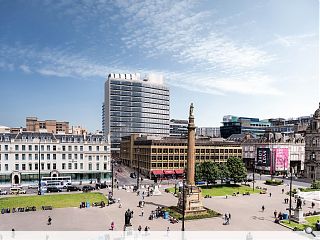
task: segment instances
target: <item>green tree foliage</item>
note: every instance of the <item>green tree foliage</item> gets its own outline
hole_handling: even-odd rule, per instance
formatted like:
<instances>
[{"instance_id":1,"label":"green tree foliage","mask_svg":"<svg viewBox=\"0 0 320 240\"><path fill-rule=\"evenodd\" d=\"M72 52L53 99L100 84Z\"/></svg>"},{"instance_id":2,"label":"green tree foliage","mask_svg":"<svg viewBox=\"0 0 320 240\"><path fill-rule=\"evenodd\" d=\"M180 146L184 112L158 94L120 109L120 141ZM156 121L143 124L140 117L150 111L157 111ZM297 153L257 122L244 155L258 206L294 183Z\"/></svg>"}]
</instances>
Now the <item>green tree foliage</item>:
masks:
<instances>
[{"instance_id":1,"label":"green tree foliage","mask_svg":"<svg viewBox=\"0 0 320 240\"><path fill-rule=\"evenodd\" d=\"M234 183L240 182L245 180L247 176L247 171L242 159L237 158L233 157L227 160L227 167L230 174L230 178L234 181Z\"/></svg>"},{"instance_id":2,"label":"green tree foliage","mask_svg":"<svg viewBox=\"0 0 320 240\"><path fill-rule=\"evenodd\" d=\"M203 180L203 175L202 168L200 163L196 163L195 166L195 181L198 182Z\"/></svg>"}]
</instances>

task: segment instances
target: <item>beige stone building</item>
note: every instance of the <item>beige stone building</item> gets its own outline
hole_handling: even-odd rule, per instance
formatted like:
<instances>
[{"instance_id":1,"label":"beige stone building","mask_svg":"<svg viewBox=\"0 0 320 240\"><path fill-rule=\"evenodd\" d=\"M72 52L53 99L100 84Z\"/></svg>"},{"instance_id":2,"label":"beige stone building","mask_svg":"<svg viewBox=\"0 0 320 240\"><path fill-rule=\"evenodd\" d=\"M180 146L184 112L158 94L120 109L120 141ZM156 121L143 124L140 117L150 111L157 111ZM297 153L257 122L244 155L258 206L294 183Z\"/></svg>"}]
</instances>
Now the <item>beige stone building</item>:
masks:
<instances>
[{"instance_id":1,"label":"beige stone building","mask_svg":"<svg viewBox=\"0 0 320 240\"><path fill-rule=\"evenodd\" d=\"M187 138L179 138L148 136L142 136L138 134L132 134L131 136L123 137L120 146L120 157L124 164L136 169L140 168L140 172L151 178L160 177L168 177L170 178L181 174L186 166L187 162ZM196 139L195 158L196 162L212 161L217 162L226 162L229 157L237 157L242 158L242 149L241 144L221 139L212 139L206 138L204 139Z\"/></svg>"},{"instance_id":2,"label":"beige stone building","mask_svg":"<svg viewBox=\"0 0 320 240\"><path fill-rule=\"evenodd\" d=\"M69 122L65 122L65 121L62 122L54 120L38 120L37 117L27 117L26 120L26 131L33 132L46 131L44 132L52 133L57 134L55 133L61 132L68 133L69 131Z\"/></svg>"},{"instance_id":3,"label":"beige stone building","mask_svg":"<svg viewBox=\"0 0 320 240\"><path fill-rule=\"evenodd\" d=\"M319 180L320 178L320 105L319 103L319 107L315 112L312 119L310 124L306 131L305 140L305 177L309 178L311 180Z\"/></svg>"}]
</instances>

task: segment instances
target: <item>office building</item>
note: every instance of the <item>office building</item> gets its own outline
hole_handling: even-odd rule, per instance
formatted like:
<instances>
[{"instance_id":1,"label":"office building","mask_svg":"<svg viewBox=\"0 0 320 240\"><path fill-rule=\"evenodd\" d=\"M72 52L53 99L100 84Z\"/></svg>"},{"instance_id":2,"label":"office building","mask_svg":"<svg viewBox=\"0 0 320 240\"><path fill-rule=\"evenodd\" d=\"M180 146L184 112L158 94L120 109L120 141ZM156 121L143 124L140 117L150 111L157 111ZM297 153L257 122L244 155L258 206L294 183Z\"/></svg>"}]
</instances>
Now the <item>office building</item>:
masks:
<instances>
[{"instance_id":1,"label":"office building","mask_svg":"<svg viewBox=\"0 0 320 240\"><path fill-rule=\"evenodd\" d=\"M38 131L32 132L23 131L19 133L0 133L0 184L20 184L37 183L38 179L38 172L40 167L41 176L71 176L72 181L78 182L83 181L109 181L111 176L110 165L110 145L102 134L82 134L78 135L70 134L55 134L51 132L40 132Z\"/></svg>"},{"instance_id":2,"label":"office building","mask_svg":"<svg viewBox=\"0 0 320 240\"><path fill-rule=\"evenodd\" d=\"M208 137L213 138L217 138L221 137L220 130L220 128L218 127L197 127L196 130L196 136Z\"/></svg>"},{"instance_id":3,"label":"office building","mask_svg":"<svg viewBox=\"0 0 320 240\"><path fill-rule=\"evenodd\" d=\"M228 115L223 117L223 123L222 121L223 126L220 127L220 131L221 137L226 138L230 137L232 134L251 133L256 136L260 136L264 134L265 132L266 127L270 127L271 123L267 120L259 120L259 118L240 117Z\"/></svg>"},{"instance_id":4,"label":"office building","mask_svg":"<svg viewBox=\"0 0 320 240\"><path fill-rule=\"evenodd\" d=\"M171 119L170 122L170 136L175 137L186 137L188 133L188 128L187 130L188 125L188 121L187 120L183 120Z\"/></svg>"},{"instance_id":5,"label":"office building","mask_svg":"<svg viewBox=\"0 0 320 240\"><path fill-rule=\"evenodd\" d=\"M122 138L120 154L120 157L123 163L135 169L139 169L141 173L150 178L158 178L160 177L173 178L181 175L186 166L187 158L187 138L159 137L161 136L142 136L134 133L133 135ZM212 161L222 163L226 162L229 157L237 157L242 158L242 149L241 144L224 140L224 141L212 139L196 139L195 148L195 161L197 162Z\"/></svg>"},{"instance_id":6,"label":"office building","mask_svg":"<svg viewBox=\"0 0 320 240\"><path fill-rule=\"evenodd\" d=\"M305 140L305 177L306 177L311 180L319 180L320 178L320 102L319 104L319 108L316 110L306 131Z\"/></svg>"},{"instance_id":7,"label":"office building","mask_svg":"<svg viewBox=\"0 0 320 240\"><path fill-rule=\"evenodd\" d=\"M111 144L111 148L115 156L119 153L121 138L125 136L128 136L132 133L139 133L143 134L169 136L169 124L169 90L165 85L162 77L151 74L141 79L140 74L117 74L111 73L108 77L107 81L105 83L105 99L103 107L104 114L103 121L104 129L103 131L105 135L110 134Z\"/></svg>"}]
</instances>

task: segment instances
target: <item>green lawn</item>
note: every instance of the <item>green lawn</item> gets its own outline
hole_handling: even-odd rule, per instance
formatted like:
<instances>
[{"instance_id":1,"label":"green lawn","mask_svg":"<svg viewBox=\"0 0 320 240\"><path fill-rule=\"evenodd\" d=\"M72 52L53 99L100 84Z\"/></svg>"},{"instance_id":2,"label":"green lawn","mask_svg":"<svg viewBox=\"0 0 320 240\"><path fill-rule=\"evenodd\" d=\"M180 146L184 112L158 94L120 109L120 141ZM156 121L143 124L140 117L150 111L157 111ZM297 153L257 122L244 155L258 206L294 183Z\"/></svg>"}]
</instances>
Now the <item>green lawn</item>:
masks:
<instances>
[{"instance_id":1,"label":"green lawn","mask_svg":"<svg viewBox=\"0 0 320 240\"><path fill-rule=\"evenodd\" d=\"M320 216L314 216L310 217L306 217L305 220L308 222L304 224L299 224L295 222L291 221L290 225L288 220L284 220L280 222L284 224L285 225L294 228L296 227L297 230L301 230L301 231L305 230L306 227L312 227L313 230L315 230L315 224L317 220L320 220Z\"/></svg>"},{"instance_id":2,"label":"green lawn","mask_svg":"<svg viewBox=\"0 0 320 240\"><path fill-rule=\"evenodd\" d=\"M253 189L251 187L238 185L230 184L232 185L219 185L209 186L207 189L206 186L202 186L202 195L205 196L207 195L212 196L222 196L231 195L238 192L241 194L246 192L250 192L250 194L255 193L259 193L261 191L256 189L255 190L253 193ZM168 191L174 194L175 188L168 188Z\"/></svg>"},{"instance_id":3,"label":"green lawn","mask_svg":"<svg viewBox=\"0 0 320 240\"><path fill-rule=\"evenodd\" d=\"M52 206L55 208L79 207L80 203L84 201L89 201L90 203L95 202L99 202L103 201L107 204L107 199L103 194L95 192L90 193L86 193L68 194L48 194L40 196L36 195L37 196L26 196L8 197L0 198L0 209L5 208L35 206L39 209L43 206Z\"/></svg>"}]
</instances>

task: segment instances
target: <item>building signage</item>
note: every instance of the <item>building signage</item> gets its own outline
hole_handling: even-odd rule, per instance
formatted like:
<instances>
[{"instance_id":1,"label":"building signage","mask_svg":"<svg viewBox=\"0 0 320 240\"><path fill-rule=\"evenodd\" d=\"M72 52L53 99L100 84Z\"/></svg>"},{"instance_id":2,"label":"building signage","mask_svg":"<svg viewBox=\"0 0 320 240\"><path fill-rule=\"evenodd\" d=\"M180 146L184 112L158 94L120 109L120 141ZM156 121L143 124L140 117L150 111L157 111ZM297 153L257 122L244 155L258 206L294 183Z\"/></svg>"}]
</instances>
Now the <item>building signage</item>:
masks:
<instances>
[{"instance_id":1,"label":"building signage","mask_svg":"<svg viewBox=\"0 0 320 240\"><path fill-rule=\"evenodd\" d=\"M272 151L274 151L274 155L276 171L280 171L281 170L285 171L288 167L288 157L289 153L288 148L277 148Z\"/></svg>"},{"instance_id":2,"label":"building signage","mask_svg":"<svg viewBox=\"0 0 320 240\"><path fill-rule=\"evenodd\" d=\"M270 165L270 149L268 148L257 148L257 166L269 167Z\"/></svg>"}]
</instances>

